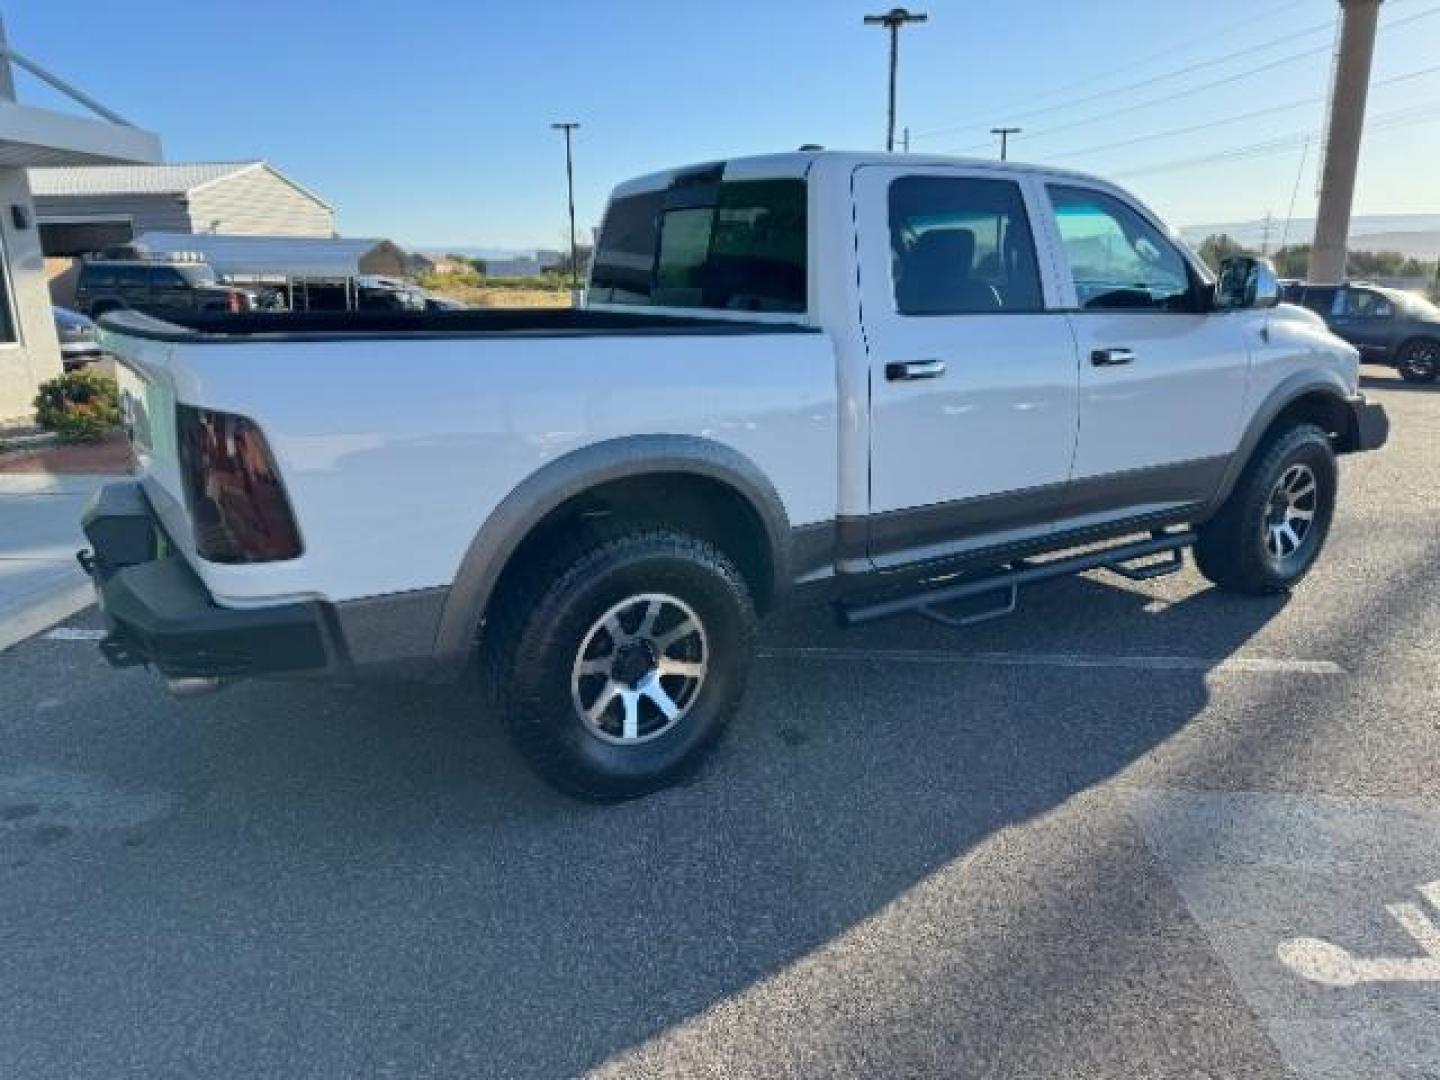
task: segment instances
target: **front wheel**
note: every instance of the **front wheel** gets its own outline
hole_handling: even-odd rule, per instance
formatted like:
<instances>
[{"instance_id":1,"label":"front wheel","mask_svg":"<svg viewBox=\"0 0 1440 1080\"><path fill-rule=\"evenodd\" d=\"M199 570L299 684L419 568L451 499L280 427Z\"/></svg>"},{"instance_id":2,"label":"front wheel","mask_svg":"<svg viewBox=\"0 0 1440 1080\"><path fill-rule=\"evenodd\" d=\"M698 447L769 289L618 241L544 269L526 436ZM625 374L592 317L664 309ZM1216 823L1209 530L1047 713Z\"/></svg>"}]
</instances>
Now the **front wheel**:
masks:
<instances>
[{"instance_id":1,"label":"front wheel","mask_svg":"<svg viewBox=\"0 0 1440 1080\"><path fill-rule=\"evenodd\" d=\"M1423 383L1434 382L1440 374L1440 341L1422 339L1405 344L1397 357L1396 366L1402 377L1406 382Z\"/></svg>"},{"instance_id":2,"label":"front wheel","mask_svg":"<svg viewBox=\"0 0 1440 1080\"><path fill-rule=\"evenodd\" d=\"M1333 449L1325 432L1313 425L1303 424L1275 434L1257 451L1221 509L1197 530L1196 563L1204 576L1223 588L1255 595L1289 591L1309 571L1322 549L1333 515L1338 475Z\"/></svg>"},{"instance_id":3,"label":"front wheel","mask_svg":"<svg viewBox=\"0 0 1440 1080\"><path fill-rule=\"evenodd\" d=\"M726 727L742 696L753 652L757 620L745 582L733 563L710 543L686 534L656 527L590 541L542 561L501 596L488 630L506 729L529 764L554 787L583 798L610 800L639 796L675 782L695 768Z\"/></svg>"}]
</instances>

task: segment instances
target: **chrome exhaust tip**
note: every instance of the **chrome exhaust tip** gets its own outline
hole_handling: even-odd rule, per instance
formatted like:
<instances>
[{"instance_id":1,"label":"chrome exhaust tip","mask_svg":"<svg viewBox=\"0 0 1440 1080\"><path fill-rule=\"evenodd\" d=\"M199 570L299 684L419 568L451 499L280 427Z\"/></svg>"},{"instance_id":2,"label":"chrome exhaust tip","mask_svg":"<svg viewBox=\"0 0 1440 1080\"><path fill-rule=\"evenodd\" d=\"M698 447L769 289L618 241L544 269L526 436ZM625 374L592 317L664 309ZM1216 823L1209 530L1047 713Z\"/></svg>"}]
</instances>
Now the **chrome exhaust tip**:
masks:
<instances>
[{"instance_id":1,"label":"chrome exhaust tip","mask_svg":"<svg viewBox=\"0 0 1440 1080\"><path fill-rule=\"evenodd\" d=\"M171 695L177 698L189 698L203 696L218 691L222 685L220 677L174 677L166 679L166 686Z\"/></svg>"}]
</instances>

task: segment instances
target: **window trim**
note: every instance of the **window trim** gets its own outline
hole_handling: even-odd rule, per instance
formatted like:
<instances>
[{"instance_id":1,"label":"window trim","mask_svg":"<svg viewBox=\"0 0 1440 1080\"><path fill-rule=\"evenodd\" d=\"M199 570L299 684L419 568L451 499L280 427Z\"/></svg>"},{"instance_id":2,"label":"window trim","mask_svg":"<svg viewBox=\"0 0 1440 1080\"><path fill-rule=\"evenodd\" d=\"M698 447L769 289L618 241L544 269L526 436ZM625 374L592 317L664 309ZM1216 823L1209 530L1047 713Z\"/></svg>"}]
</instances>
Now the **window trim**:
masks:
<instances>
[{"instance_id":1,"label":"window trim","mask_svg":"<svg viewBox=\"0 0 1440 1080\"><path fill-rule=\"evenodd\" d=\"M1058 289L1064 293L1065 301L1059 309L1067 314L1122 313L1127 315L1186 316L1217 314L1205 304L1206 293L1214 286L1214 277L1190 248L1176 238L1168 227L1145 205L1124 191L1088 178L1049 175L1042 173L1033 175L1038 199L1043 200ZM1130 209L1149 225L1181 260L1188 273L1197 303L1189 309L1179 310L1159 308L1089 308L1080 304L1068 253L1059 229L1059 218L1050 195L1053 188L1066 188L1107 197Z\"/></svg>"},{"instance_id":2,"label":"window trim","mask_svg":"<svg viewBox=\"0 0 1440 1080\"><path fill-rule=\"evenodd\" d=\"M26 343L19 315L19 308L16 301L14 276L10 266L10 237L7 232L0 231L0 286L3 286L5 311L8 316L10 331L9 338L0 337L0 349L24 349Z\"/></svg>"},{"instance_id":3,"label":"window trim","mask_svg":"<svg viewBox=\"0 0 1440 1080\"><path fill-rule=\"evenodd\" d=\"M979 316L1042 314L1056 310L1048 304L1041 248L1023 174L1006 173L962 172L947 170L916 169L895 171L884 184L884 208L888 243L893 250L893 219L891 215L891 201L895 184L899 181L909 179L949 180L962 182L985 181L1010 184L1018 195L1019 207L1027 229L1034 258L1034 268L1039 302L1038 306L1022 308L1000 308L988 311L908 312L901 311L898 294L898 281L894 272L893 261L886 275L889 284L890 314L907 319L957 318Z\"/></svg>"}]
</instances>

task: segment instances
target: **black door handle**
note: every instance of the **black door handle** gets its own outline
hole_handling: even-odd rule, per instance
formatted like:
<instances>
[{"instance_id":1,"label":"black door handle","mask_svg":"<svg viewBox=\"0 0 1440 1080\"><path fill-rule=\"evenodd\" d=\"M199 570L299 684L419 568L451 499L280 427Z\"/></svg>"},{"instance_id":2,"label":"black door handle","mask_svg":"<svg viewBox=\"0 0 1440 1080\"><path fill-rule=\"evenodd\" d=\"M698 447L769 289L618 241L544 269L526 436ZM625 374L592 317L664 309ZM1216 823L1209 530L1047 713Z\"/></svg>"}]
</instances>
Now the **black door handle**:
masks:
<instances>
[{"instance_id":1,"label":"black door handle","mask_svg":"<svg viewBox=\"0 0 1440 1080\"><path fill-rule=\"evenodd\" d=\"M1134 352L1128 348L1093 349L1090 359L1093 366L1118 366L1132 363L1135 358Z\"/></svg>"},{"instance_id":2,"label":"black door handle","mask_svg":"<svg viewBox=\"0 0 1440 1080\"><path fill-rule=\"evenodd\" d=\"M887 363L885 370L887 381L910 381L940 377L946 372L946 365L943 360L931 359L920 361Z\"/></svg>"}]
</instances>

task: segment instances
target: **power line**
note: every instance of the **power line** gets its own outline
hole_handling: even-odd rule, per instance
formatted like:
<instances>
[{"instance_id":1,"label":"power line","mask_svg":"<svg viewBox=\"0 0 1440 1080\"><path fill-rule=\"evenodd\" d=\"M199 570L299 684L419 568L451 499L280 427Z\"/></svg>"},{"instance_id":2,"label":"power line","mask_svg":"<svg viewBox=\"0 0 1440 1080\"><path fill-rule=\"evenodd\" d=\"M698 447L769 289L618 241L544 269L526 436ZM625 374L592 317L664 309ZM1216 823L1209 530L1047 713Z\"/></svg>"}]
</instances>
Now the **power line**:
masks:
<instances>
[{"instance_id":1,"label":"power line","mask_svg":"<svg viewBox=\"0 0 1440 1080\"><path fill-rule=\"evenodd\" d=\"M1125 93L1236 59L1324 30L1332 30L1333 19L1298 31L1293 31L1260 44L1192 64L1184 67L1111 89L1069 100L1059 105L1049 105L1017 112L1008 109L1002 110L1009 119L1023 119L1047 113L1059 108L1068 108ZM980 124L955 125L913 133L917 139L967 130Z\"/></svg>"},{"instance_id":2,"label":"power line","mask_svg":"<svg viewBox=\"0 0 1440 1080\"><path fill-rule=\"evenodd\" d=\"M1114 174L1118 178L1139 176L1218 161L1237 160L1290 150L1318 137L1320 133L1315 128L1292 133L1256 143L1228 148L1214 153L1166 161ZM1367 133L1440 120L1440 100L1434 100L1376 116L1367 125Z\"/></svg>"},{"instance_id":3,"label":"power line","mask_svg":"<svg viewBox=\"0 0 1440 1080\"><path fill-rule=\"evenodd\" d=\"M1238 73L1232 73L1210 82L1186 88L1117 109L1029 133L1026 138L1035 138L1063 130L1068 130L1188 97L1196 93L1226 85L1273 69L1295 61L1331 51L1330 45L1293 54ZM1440 4L1416 13L1404 19L1389 23L1381 32L1392 30L1426 17L1440 13ZM984 149L990 145L987 141L941 152L962 154Z\"/></svg>"},{"instance_id":4,"label":"power line","mask_svg":"<svg viewBox=\"0 0 1440 1080\"><path fill-rule=\"evenodd\" d=\"M1192 133L1325 101L1325 95L1313 95L1308 97L1273 106L1224 117L1202 123L1150 133L1098 146L1089 147L1079 150L1066 151L1047 157L1066 158L1084 156L1174 136ZM1375 81L1371 86L1377 88L1440 72L1440 64Z\"/></svg>"},{"instance_id":5,"label":"power line","mask_svg":"<svg viewBox=\"0 0 1440 1080\"><path fill-rule=\"evenodd\" d=\"M1058 131L1084 126L1177 100L1190 97L1199 92L1225 85L1266 72L1278 67L1330 51L1329 44L1290 55L1238 73L1233 73L1207 83L1181 89L1164 95L1084 118L1032 132L1029 138L1035 138ZM945 152L963 153L979 148L977 144Z\"/></svg>"}]
</instances>

